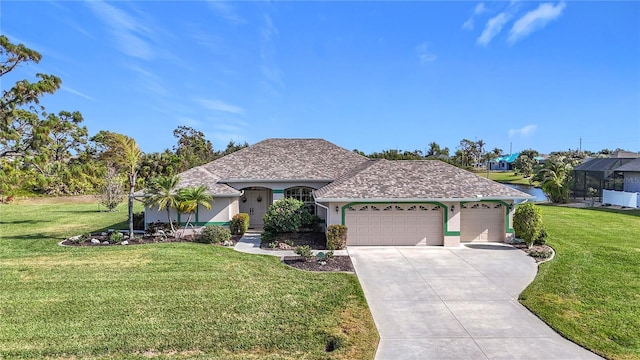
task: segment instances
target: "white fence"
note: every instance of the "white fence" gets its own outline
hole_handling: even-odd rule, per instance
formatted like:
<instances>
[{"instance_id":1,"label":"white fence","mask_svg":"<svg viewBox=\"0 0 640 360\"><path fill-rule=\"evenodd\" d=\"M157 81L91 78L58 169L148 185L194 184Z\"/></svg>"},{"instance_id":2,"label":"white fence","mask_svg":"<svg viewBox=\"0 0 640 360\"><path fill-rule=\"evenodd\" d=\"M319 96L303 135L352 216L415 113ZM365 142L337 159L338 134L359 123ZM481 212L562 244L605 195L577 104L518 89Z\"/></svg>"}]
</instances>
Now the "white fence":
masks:
<instances>
[{"instance_id":1,"label":"white fence","mask_svg":"<svg viewBox=\"0 0 640 360\"><path fill-rule=\"evenodd\" d=\"M603 196L602 203L627 207L636 207L640 208L640 196L638 196L638 193L633 192L629 192L609 190L603 190Z\"/></svg>"}]
</instances>

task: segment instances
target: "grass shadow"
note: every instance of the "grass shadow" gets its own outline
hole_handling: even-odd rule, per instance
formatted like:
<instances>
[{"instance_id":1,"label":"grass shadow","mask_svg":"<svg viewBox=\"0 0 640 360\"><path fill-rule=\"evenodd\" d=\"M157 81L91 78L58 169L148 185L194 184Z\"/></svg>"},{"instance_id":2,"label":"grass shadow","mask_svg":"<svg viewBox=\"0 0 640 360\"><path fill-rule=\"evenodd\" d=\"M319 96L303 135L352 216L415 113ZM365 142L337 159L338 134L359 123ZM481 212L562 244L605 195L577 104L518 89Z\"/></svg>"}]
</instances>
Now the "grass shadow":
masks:
<instances>
[{"instance_id":1,"label":"grass shadow","mask_svg":"<svg viewBox=\"0 0 640 360\"><path fill-rule=\"evenodd\" d=\"M0 225L33 225L37 224L51 222L48 220L39 220L27 219L29 220L24 220L4 221L0 221Z\"/></svg>"}]
</instances>

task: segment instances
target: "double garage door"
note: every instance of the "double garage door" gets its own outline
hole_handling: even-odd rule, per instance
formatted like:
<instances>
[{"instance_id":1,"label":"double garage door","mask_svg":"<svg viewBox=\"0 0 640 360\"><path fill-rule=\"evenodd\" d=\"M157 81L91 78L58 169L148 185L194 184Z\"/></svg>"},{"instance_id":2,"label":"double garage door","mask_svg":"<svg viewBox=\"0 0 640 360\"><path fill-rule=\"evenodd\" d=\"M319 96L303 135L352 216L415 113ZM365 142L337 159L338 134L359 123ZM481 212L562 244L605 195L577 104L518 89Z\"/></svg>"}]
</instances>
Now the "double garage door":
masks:
<instances>
[{"instance_id":1,"label":"double garage door","mask_svg":"<svg viewBox=\"0 0 640 360\"><path fill-rule=\"evenodd\" d=\"M443 245L443 210L439 205L425 204L365 204L361 205L353 205L345 209L345 224L348 230L347 245L390 245L397 246L420 245Z\"/></svg>"},{"instance_id":2,"label":"double garage door","mask_svg":"<svg viewBox=\"0 0 640 360\"><path fill-rule=\"evenodd\" d=\"M432 204L362 204L349 206L345 211L345 224L348 229L347 244L352 246L367 245L411 246L416 245L443 245L444 239L444 228L443 210L440 205ZM505 242L505 208L501 203L487 202L473 202L462 204L460 212L460 242Z\"/></svg>"}]
</instances>

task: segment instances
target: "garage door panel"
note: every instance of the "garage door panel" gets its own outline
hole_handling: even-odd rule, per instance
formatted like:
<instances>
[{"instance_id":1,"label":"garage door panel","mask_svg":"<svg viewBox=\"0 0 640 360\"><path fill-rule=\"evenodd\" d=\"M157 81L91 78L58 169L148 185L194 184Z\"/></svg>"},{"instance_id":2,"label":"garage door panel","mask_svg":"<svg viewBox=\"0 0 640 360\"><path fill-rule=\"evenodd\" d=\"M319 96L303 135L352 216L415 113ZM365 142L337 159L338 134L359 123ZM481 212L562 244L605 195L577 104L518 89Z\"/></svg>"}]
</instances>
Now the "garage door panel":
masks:
<instances>
[{"instance_id":1,"label":"garage door panel","mask_svg":"<svg viewBox=\"0 0 640 360\"><path fill-rule=\"evenodd\" d=\"M494 203L468 203L462 206L461 213L461 242L505 242L505 209L502 204Z\"/></svg>"},{"instance_id":2,"label":"garage door panel","mask_svg":"<svg viewBox=\"0 0 640 360\"><path fill-rule=\"evenodd\" d=\"M345 223L348 229L348 245L394 245L398 246L415 245L443 245L443 220L442 209L435 205L399 204L395 205L365 206L352 207L346 210Z\"/></svg>"}]
</instances>

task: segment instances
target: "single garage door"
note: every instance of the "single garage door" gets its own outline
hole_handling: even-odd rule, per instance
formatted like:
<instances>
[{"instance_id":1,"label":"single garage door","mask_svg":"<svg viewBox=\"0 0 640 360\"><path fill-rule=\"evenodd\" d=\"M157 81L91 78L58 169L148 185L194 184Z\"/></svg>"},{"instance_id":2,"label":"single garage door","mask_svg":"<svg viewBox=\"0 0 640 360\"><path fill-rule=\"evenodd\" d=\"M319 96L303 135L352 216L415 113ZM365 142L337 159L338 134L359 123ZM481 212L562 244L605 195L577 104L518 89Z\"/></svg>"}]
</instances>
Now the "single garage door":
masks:
<instances>
[{"instance_id":1,"label":"single garage door","mask_svg":"<svg viewBox=\"0 0 640 360\"><path fill-rule=\"evenodd\" d=\"M505 242L505 207L499 203L486 203L475 202L463 204L461 210L461 242Z\"/></svg>"},{"instance_id":2,"label":"single garage door","mask_svg":"<svg viewBox=\"0 0 640 360\"><path fill-rule=\"evenodd\" d=\"M443 211L438 205L426 204L366 204L351 206L345 209L345 224L348 230L347 239L347 245L443 245Z\"/></svg>"}]
</instances>

